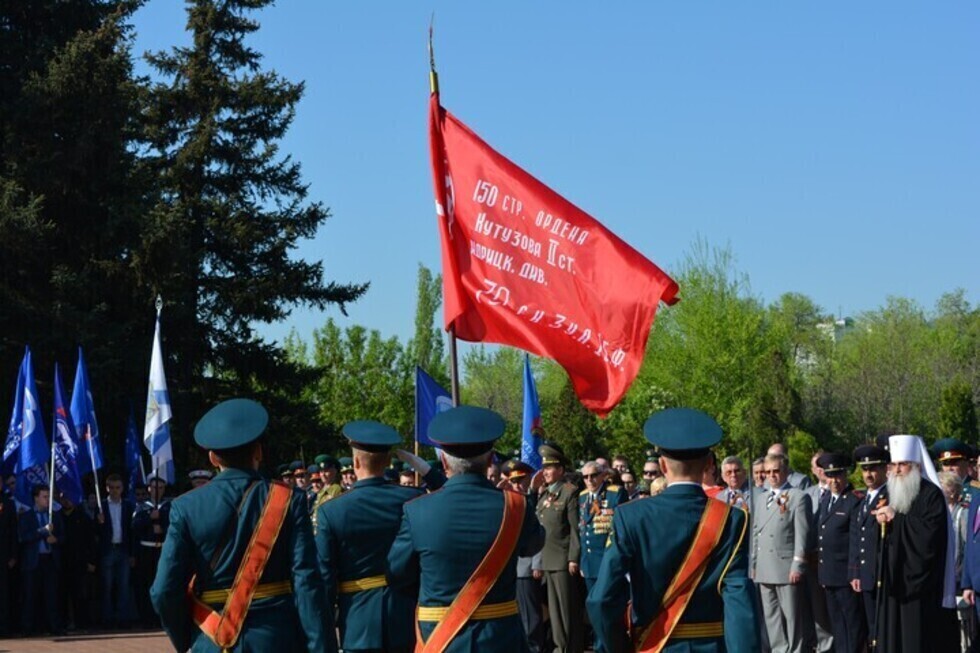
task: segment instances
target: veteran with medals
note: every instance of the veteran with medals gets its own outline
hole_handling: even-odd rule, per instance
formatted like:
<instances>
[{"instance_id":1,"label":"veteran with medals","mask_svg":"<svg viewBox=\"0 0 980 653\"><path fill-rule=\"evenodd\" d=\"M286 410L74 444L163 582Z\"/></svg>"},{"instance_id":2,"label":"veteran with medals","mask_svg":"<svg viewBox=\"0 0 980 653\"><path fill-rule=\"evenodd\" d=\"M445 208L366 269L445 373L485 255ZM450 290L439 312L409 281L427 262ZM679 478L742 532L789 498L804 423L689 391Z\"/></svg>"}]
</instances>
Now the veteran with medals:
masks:
<instances>
[{"instance_id":1,"label":"veteran with medals","mask_svg":"<svg viewBox=\"0 0 980 653\"><path fill-rule=\"evenodd\" d=\"M752 586L747 576L747 514L721 501L709 500L700 484L710 448L720 441L722 433L717 423L703 412L685 408L673 408L656 413L647 420L643 431L648 440L661 448L661 463L669 486L654 498L622 504L614 513L612 531L599 575L586 603L601 645L608 651L620 651L618 644L628 600L632 601L628 617L637 651L757 653L760 649Z\"/></svg>"},{"instance_id":2,"label":"veteran with medals","mask_svg":"<svg viewBox=\"0 0 980 653\"><path fill-rule=\"evenodd\" d=\"M332 612L327 609L305 497L282 482L265 480L258 471L264 455L261 439L269 418L264 408L250 399L232 399L217 405L200 420L194 431L195 442L207 451L211 463L222 471L209 483L172 501L169 524L151 594L152 603L176 651L301 651L334 653L335 649Z\"/></svg>"},{"instance_id":3,"label":"veteran with medals","mask_svg":"<svg viewBox=\"0 0 980 653\"><path fill-rule=\"evenodd\" d=\"M421 653L487 651L525 652L528 648L516 602L516 566L518 556L531 556L541 548L543 534L534 516L534 498L494 487L485 477L494 442L504 433L504 419L491 410L470 406L457 406L435 416L429 426L427 436L439 446L448 479L441 490L405 503L400 529L388 555L388 586L413 598L417 595L417 650Z\"/></svg>"}]
</instances>

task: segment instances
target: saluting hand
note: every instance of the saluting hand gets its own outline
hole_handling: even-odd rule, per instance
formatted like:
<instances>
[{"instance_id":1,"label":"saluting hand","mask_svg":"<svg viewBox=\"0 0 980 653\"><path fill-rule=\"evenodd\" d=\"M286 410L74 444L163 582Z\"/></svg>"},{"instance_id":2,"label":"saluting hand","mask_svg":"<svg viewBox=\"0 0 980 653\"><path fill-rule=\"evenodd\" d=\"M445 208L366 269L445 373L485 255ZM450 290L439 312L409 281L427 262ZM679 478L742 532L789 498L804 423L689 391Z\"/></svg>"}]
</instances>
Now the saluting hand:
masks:
<instances>
[{"instance_id":1,"label":"saluting hand","mask_svg":"<svg viewBox=\"0 0 980 653\"><path fill-rule=\"evenodd\" d=\"M540 492L541 488L543 488L545 484L544 476L541 470L538 470L532 477L530 485L530 490Z\"/></svg>"}]
</instances>

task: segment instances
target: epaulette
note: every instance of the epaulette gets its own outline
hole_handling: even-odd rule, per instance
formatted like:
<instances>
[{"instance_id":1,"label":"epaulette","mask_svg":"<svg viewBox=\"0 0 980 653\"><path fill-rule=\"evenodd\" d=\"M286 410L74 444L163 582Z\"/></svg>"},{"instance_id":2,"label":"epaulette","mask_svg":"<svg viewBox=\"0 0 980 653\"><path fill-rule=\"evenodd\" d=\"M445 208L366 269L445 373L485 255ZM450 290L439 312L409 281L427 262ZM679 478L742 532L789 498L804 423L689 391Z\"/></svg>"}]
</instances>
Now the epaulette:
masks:
<instances>
[{"instance_id":1,"label":"epaulette","mask_svg":"<svg viewBox=\"0 0 980 653\"><path fill-rule=\"evenodd\" d=\"M980 481L976 480L972 480L969 485L974 488L976 489L980 489Z\"/></svg>"},{"instance_id":2,"label":"epaulette","mask_svg":"<svg viewBox=\"0 0 980 653\"><path fill-rule=\"evenodd\" d=\"M589 493L589 490L587 489L580 491L579 496L581 496L585 495Z\"/></svg>"},{"instance_id":3,"label":"epaulette","mask_svg":"<svg viewBox=\"0 0 980 653\"><path fill-rule=\"evenodd\" d=\"M607 489L607 491L617 492L621 489L620 486L616 485L608 485L606 489Z\"/></svg>"}]
</instances>

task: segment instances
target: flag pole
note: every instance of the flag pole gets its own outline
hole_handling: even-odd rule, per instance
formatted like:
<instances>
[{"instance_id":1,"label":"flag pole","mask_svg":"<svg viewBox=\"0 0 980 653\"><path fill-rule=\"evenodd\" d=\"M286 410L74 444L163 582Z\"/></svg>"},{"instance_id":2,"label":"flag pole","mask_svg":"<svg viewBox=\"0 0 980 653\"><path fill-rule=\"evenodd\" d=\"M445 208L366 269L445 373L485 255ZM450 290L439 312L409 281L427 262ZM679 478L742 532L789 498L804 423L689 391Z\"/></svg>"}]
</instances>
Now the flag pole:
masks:
<instances>
[{"instance_id":1,"label":"flag pole","mask_svg":"<svg viewBox=\"0 0 980 653\"><path fill-rule=\"evenodd\" d=\"M52 436L50 469L49 476L49 506L48 510L49 514L49 518L48 522L50 525L53 521L54 492L55 480L55 438ZM57 427L55 425L55 431L57 431Z\"/></svg>"},{"instance_id":2,"label":"flag pole","mask_svg":"<svg viewBox=\"0 0 980 653\"><path fill-rule=\"evenodd\" d=\"M99 485L98 471L95 464L94 455L94 450L91 435L91 425L87 424L86 440L87 439L94 480L94 484L97 501L98 510L101 512L102 508L101 495Z\"/></svg>"},{"instance_id":3,"label":"flag pole","mask_svg":"<svg viewBox=\"0 0 980 653\"><path fill-rule=\"evenodd\" d=\"M414 386L415 412L416 416L416 424L414 442L414 455L418 458L419 452L418 414L418 405L419 401L418 390L419 367L417 364L415 373ZM415 484L417 488L421 485L419 472L415 468Z\"/></svg>"},{"instance_id":4,"label":"flag pole","mask_svg":"<svg viewBox=\"0 0 980 653\"><path fill-rule=\"evenodd\" d=\"M457 342L454 325L451 325L448 330L449 334L451 385L451 393L453 406L458 406L460 402L458 365L457 346ZM433 38L433 34L434 12L430 20L428 40L428 48L430 68L429 78L430 84L430 93L438 97L439 93L439 89L438 74L436 70L434 55Z\"/></svg>"}]
</instances>

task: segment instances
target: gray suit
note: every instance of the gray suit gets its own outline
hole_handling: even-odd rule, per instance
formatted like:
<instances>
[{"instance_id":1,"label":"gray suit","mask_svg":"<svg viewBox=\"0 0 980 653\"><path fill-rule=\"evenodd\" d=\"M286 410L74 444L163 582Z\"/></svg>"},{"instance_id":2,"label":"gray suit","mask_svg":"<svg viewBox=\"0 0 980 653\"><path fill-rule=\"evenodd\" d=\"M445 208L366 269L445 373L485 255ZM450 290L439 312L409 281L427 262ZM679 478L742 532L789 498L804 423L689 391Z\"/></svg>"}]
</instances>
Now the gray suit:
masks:
<instances>
[{"instance_id":1,"label":"gray suit","mask_svg":"<svg viewBox=\"0 0 980 653\"><path fill-rule=\"evenodd\" d=\"M803 583L790 584L789 577L791 573L805 574L807 546L809 542L811 521L810 496L786 483L774 496L772 492L757 493L753 507L751 575L759 588L772 653L802 653L804 649Z\"/></svg>"},{"instance_id":2,"label":"gray suit","mask_svg":"<svg viewBox=\"0 0 980 653\"><path fill-rule=\"evenodd\" d=\"M801 490L805 490L812 487L812 480L808 475L795 471L791 471L788 480L789 484L793 487Z\"/></svg>"}]
</instances>

